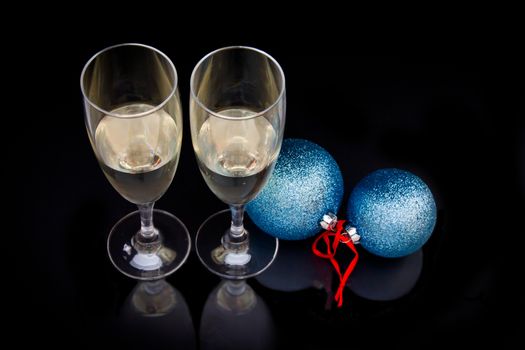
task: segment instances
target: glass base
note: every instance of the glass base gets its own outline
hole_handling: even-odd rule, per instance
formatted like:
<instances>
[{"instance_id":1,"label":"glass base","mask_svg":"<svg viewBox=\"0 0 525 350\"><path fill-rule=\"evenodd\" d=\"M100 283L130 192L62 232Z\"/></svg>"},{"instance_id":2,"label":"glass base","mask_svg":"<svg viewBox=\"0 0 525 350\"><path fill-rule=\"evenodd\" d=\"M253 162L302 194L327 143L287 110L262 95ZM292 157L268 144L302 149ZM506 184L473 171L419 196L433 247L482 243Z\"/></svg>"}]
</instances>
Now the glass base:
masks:
<instances>
[{"instance_id":1,"label":"glass base","mask_svg":"<svg viewBox=\"0 0 525 350\"><path fill-rule=\"evenodd\" d=\"M274 260L276 256L278 248L278 239L271 236L263 232L252 222L248 216L244 216L244 226L248 233L248 251L241 253L234 253L230 252L223 247L223 237L230 228L231 222L231 212L227 209L214 214L204 221L198 231L195 241L197 254L202 264L213 273L225 279L244 279L256 276L266 270Z\"/></svg>"},{"instance_id":2,"label":"glass base","mask_svg":"<svg viewBox=\"0 0 525 350\"><path fill-rule=\"evenodd\" d=\"M110 259L114 266L126 276L139 280L154 280L166 277L176 271L186 260L189 254L191 246L191 240L187 228L177 217L165 211L154 209L153 214L153 223L160 236L160 244L151 251L144 253L137 251L138 245L133 239L140 229L140 215L138 210L129 214L115 224L110 233L107 242L107 248Z\"/></svg>"}]
</instances>

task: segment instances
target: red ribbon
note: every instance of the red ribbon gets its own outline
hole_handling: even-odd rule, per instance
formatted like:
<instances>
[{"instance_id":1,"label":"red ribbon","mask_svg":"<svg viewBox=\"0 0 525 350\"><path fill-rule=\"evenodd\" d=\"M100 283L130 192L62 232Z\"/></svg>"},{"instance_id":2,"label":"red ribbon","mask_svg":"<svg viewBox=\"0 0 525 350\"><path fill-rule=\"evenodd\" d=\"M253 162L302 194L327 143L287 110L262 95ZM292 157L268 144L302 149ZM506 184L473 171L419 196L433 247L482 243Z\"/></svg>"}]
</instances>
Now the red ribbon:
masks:
<instances>
[{"instance_id":1,"label":"red ribbon","mask_svg":"<svg viewBox=\"0 0 525 350\"><path fill-rule=\"evenodd\" d=\"M335 231L328 230L319 235L314 242L312 246L313 253L319 257L329 259L337 273L339 277L340 283L334 298L338 303L338 307L342 307L343 301L343 290L350 275L354 269L358 261L358 253L350 237L344 238L344 227L343 227L345 220L339 220L336 225ZM346 244L354 254L353 258L343 274L341 273L341 269L335 257L338 248L340 243ZM327 252L325 253L321 252L317 247L318 243L322 238L327 246ZM330 244L330 238L333 237L333 242Z\"/></svg>"}]
</instances>

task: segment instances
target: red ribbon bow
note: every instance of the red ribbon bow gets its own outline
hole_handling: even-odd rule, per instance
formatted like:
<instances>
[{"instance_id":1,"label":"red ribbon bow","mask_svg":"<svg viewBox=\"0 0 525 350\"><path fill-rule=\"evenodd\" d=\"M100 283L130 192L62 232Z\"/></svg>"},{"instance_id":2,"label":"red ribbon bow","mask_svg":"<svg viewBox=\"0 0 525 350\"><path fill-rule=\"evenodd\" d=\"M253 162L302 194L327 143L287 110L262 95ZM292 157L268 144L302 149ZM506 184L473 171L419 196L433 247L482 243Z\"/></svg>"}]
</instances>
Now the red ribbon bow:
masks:
<instances>
[{"instance_id":1,"label":"red ribbon bow","mask_svg":"<svg viewBox=\"0 0 525 350\"><path fill-rule=\"evenodd\" d=\"M351 238L346 232L343 227L345 220L338 220L336 226L335 231L328 230L319 235L314 242L312 246L313 253L319 257L329 259L337 273L339 277L340 283L334 298L338 303L338 307L342 307L343 301L343 291L347 281L358 261L358 253ZM340 243L346 244L354 254L353 258L343 274L341 273L341 269L335 257L338 248ZM318 243L322 238L327 246L327 252L325 253L321 252L317 247ZM333 237L333 240L330 244L330 238ZM343 238L347 235L347 239Z\"/></svg>"}]
</instances>

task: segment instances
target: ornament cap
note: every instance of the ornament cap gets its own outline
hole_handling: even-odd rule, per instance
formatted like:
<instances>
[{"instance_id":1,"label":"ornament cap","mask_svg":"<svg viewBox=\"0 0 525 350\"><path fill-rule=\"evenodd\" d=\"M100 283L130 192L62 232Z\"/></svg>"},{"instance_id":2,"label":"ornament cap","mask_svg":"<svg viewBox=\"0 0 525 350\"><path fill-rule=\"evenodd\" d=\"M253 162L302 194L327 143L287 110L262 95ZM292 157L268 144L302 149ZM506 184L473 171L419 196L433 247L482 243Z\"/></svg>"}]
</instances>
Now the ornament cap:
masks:
<instances>
[{"instance_id":1,"label":"ornament cap","mask_svg":"<svg viewBox=\"0 0 525 350\"><path fill-rule=\"evenodd\" d=\"M320 222L321 227L325 230L334 231L338 220L336 215L334 213L328 212L329 213L325 214Z\"/></svg>"},{"instance_id":2,"label":"ornament cap","mask_svg":"<svg viewBox=\"0 0 525 350\"><path fill-rule=\"evenodd\" d=\"M349 224L346 224L344 228L344 234L348 235L354 244L359 244L361 236L358 234L357 233L357 229Z\"/></svg>"}]
</instances>

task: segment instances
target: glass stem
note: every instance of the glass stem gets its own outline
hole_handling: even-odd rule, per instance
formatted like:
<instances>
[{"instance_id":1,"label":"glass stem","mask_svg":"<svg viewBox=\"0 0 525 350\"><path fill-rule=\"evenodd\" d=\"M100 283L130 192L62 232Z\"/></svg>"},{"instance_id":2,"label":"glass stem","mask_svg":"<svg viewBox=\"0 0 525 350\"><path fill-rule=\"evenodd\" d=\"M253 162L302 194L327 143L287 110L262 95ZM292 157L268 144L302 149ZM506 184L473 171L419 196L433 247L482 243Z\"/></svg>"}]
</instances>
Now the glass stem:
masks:
<instances>
[{"instance_id":1,"label":"glass stem","mask_svg":"<svg viewBox=\"0 0 525 350\"><path fill-rule=\"evenodd\" d=\"M152 203L140 204L138 206L140 212L141 226L137 239L138 239L143 243L150 243L156 240L158 236L158 231L154 228L153 221L153 212L154 202L150 202Z\"/></svg>"},{"instance_id":2,"label":"glass stem","mask_svg":"<svg viewBox=\"0 0 525 350\"><path fill-rule=\"evenodd\" d=\"M247 233L243 225L243 221L245 206L243 205L230 205L231 217L232 215L231 226L229 232L230 240L233 242L240 243L247 239Z\"/></svg>"},{"instance_id":3,"label":"glass stem","mask_svg":"<svg viewBox=\"0 0 525 350\"><path fill-rule=\"evenodd\" d=\"M231 295L238 296L243 294L246 290L246 286L247 286L245 278L240 280L226 280L226 289Z\"/></svg>"},{"instance_id":4,"label":"glass stem","mask_svg":"<svg viewBox=\"0 0 525 350\"><path fill-rule=\"evenodd\" d=\"M225 232L222 239L222 245L226 250L233 251L240 254L244 254L248 252L248 247L249 243L248 232L244 228L243 223L244 209L245 209L244 205L230 205L231 215L232 216L231 225L230 229Z\"/></svg>"}]
</instances>

